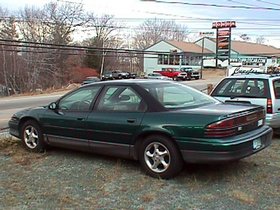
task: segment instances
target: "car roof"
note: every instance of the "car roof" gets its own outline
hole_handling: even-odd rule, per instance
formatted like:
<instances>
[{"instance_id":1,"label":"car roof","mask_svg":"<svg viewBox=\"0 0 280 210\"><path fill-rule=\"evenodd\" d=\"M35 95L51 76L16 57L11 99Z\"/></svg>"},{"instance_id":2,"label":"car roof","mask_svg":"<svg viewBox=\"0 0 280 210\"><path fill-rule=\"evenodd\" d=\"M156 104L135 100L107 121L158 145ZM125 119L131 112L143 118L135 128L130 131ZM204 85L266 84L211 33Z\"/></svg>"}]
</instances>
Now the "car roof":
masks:
<instances>
[{"instance_id":1,"label":"car roof","mask_svg":"<svg viewBox=\"0 0 280 210\"><path fill-rule=\"evenodd\" d=\"M98 84L111 85L109 84L116 85L129 85L146 84L152 84L159 83L157 84L164 83L174 83L173 81L169 81L154 79L125 79L121 80L116 80L106 81L102 81L95 83L87 85L88 86L93 86Z\"/></svg>"},{"instance_id":2,"label":"car roof","mask_svg":"<svg viewBox=\"0 0 280 210\"><path fill-rule=\"evenodd\" d=\"M271 79L278 78L276 79L280 78L280 75L278 74L267 74L253 73L245 74L239 73L231 76L225 77L228 78L233 78L238 79L243 78L247 78L251 79L249 78L256 79L256 78L263 79Z\"/></svg>"}]
</instances>

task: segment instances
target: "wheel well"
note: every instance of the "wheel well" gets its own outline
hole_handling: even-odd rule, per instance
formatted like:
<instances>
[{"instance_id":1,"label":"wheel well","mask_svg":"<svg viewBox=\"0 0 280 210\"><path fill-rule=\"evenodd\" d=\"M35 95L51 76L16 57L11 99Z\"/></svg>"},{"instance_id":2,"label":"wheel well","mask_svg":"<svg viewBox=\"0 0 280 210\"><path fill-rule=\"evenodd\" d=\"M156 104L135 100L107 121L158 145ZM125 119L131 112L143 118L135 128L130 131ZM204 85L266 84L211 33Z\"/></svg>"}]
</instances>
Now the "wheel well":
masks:
<instances>
[{"instance_id":1,"label":"wheel well","mask_svg":"<svg viewBox=\"0 0 280 210\"><path fill-rule=\"evenodd\" d=\"M21 130L24 123L30 120L31 120L35 122L40 126L39 122L34 118L30 117L25 117L21 119L19 125L20 137L21 135Z\"/></svg>"},{"instance_id":2,"label":"wheel well","mask_svg":"<svg viewBox=\"0 0 280 210\"><path fill-rule=\"evenodd\" d=\"M171 139L174 144L179 151L179 149L177 143L176 144L175 140L170 134L159 131L150 131L152 132L147 132L143 133L136 137L134 145L134 154L132 154L134 159L137 160L138 160L138 156L139 148L141 144L141 141L149 136L158 135Z\"/></svg>"}]
</instances>

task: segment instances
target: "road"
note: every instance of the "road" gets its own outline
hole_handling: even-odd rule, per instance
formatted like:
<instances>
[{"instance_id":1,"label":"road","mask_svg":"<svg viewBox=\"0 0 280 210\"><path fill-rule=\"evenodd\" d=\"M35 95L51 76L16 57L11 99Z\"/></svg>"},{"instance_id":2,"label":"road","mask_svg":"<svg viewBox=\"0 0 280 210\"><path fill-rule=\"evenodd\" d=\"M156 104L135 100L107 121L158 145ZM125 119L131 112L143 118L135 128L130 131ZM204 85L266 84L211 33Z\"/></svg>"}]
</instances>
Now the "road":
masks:
<instances>
[{"instance_id":1,"label":"road","mask_svg":"<svg viewBox=\"0 0 280 210\"><path fill-rule=\"evenodd\" d=\"M8 126L8 121L14 113L22 109L39 106L46 105L53 101L57 99L62 95L60 94L56 94L54 95L45 95L33 96L13 97L7 97L0 99L0 129Z\"/></svg>"},{"instance_id":2,"label":"road","mask_svg":"<svg viewBox=\"0 0 280 210\"><path fill-rule=\"evenodd\" d=\"M54 101L60 97L63 93L59 94L44 95L34 96L8 97L2 98L0 98L0 129L8 126L8 121L14 113L22 109L33 107L46 105ZM215 84L221 79L219 78L212 78L214 79L199 80L183 81L182 83L193 87L199 90L202 90L206 88L208 83L209 84Z\"/></svg>"}]
</instances>

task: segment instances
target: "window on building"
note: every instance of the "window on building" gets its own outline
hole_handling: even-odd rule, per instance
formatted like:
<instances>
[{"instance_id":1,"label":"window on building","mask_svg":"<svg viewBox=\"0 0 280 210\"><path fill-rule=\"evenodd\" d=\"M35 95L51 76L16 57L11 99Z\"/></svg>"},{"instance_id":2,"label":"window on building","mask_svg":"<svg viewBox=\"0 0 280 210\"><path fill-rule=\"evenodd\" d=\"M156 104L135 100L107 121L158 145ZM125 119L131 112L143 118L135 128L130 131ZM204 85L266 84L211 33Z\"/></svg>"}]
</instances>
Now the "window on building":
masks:
<instances>
[{"instance_id":1,"label":"window on building","mask_svg":"<svg viewBox=\"0 0 280 210\"><path fill-rule=\"evenodd\" d=\"M169 64L169 56L168 55L164 55L163 64Z\"/></svg>"},{"instance_id":2,"label":"window on building","mask_svg":"<svg viewBox=\"0 0 280 210\"><path fill-rule=\"evenodd\" d=\"M163 64L163 56L164 55L160 54L158 56L158 64Z\"/></svg>"}]
</instances>

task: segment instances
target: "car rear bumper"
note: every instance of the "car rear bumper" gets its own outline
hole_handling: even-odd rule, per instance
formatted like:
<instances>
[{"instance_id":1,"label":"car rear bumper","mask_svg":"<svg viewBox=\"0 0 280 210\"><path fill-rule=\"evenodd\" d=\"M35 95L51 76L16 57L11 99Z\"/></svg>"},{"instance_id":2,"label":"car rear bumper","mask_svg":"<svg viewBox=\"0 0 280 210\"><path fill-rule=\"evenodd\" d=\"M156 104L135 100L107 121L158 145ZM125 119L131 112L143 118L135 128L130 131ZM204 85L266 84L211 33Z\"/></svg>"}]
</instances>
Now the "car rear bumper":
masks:
<instances>
[{"instance_id":1,"label":"car rear bumper","mask_svg":"<svg viewBox=\"0 0 280 210\"><path fill-rule=\"evenodd\" d=\"M272 114L266 114L266 124L273 128L280 128L280 113L276 113Z\"/></svg>"},{"instance_id":2,"label":"car rear bumper","mask_svg":"<svg viewBox=\"0 0 280 210\"><path fill-rule=\"evenodd\" d=\"M257 130L231 138L227 139L222 139L223 143L222 142L218 143L216 142L208 146L213 149L203 150L181 150L182 156L185 162L192 163L210 163L231 161L240 159L249 156L262 150L271 144L272 138L273 133L271 128L267 126L263 126L263 127ZM253 147L254 141L260 141L262 144L255 148ZM197 145L198 149L202 145ZM205 147L205 141L204 143Z\"/></svg>"}]
</instances>

